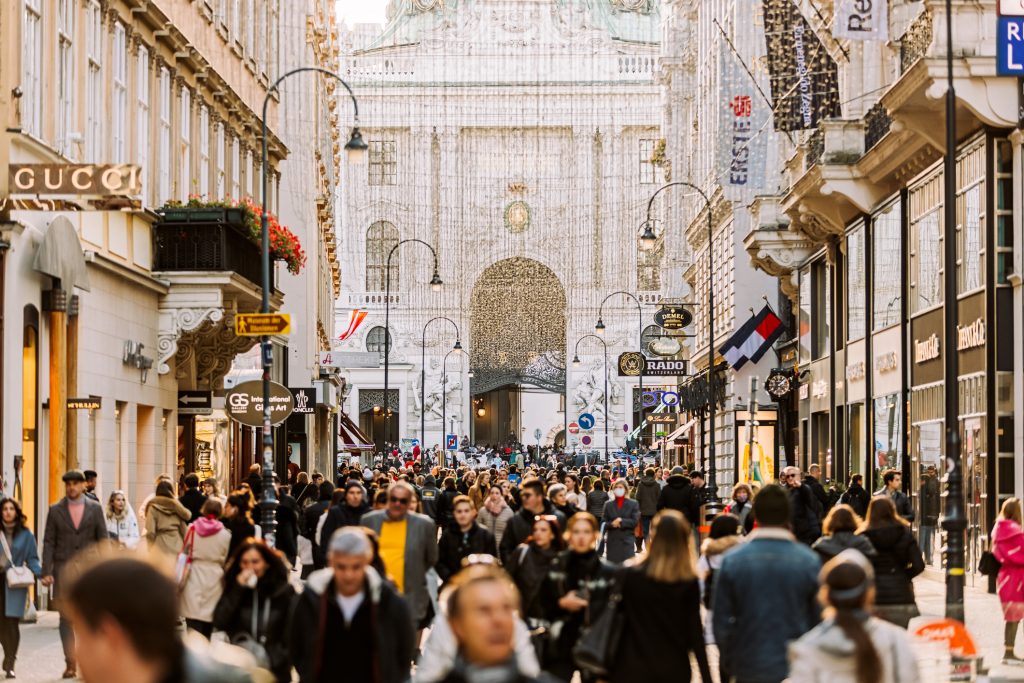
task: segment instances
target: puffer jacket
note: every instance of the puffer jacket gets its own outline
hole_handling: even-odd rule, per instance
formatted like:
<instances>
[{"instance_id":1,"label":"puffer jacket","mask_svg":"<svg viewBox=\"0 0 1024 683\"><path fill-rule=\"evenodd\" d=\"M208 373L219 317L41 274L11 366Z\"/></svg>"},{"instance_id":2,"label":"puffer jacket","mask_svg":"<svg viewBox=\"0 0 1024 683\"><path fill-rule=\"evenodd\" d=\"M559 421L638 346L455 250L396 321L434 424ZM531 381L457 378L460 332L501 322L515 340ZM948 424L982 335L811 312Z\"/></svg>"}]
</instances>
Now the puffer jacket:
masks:
<instances>
[{"instance_id":1,"label":"puffer jacket","mask_svg":"<svg viewBox=\"0 0 1024 683\"><path fill-rule=\"evenodd\" d=\"M639 503L641 516L652 517L658 512L658 502L662 489L653 477L648 477L644 476L640 481L635 490L634 499Z\"/></svg>"},{"instance_id":2,"label":"puffer jacket","mask_svg":"<svg viewBox=\"0 0 1024 683\"><path fill-rule=\"evenodd\" d=\"M501 512L496 515L489 510L486 505L479 510L477 518L478 523L493 534L499 547L503 537L506 526L515 513L511 509L507 504L501 508Z\"/></svg>"},{"instance_id":3,"label":"puffer jacket","mask_svg":"<svg viewBox=\"0 0 1024 683\"><path fill-rule=\"evenodd\" d=\"M867 537L877 552L871 559L875 572L877 612L888 620L905 628L910 619L918 615L912 579L925 570L922 552L910 529L901 525L866 530L861 533Z\"/></svg>"},{"instance_id":4,"label":"puffer jacket","mask_svg":"<svg viewBox=\"0 0 1024 683\"><path fill-rule=\"evenodd\" d=\"M591 512L597 518L599 522L602 521L603 510L605 504L609 498L608 492L601 490L592 490L587 496L587 510Z\"/></svg>"},{"instance_id":5,"label":"puffer jacket","mask_svg":"<svg viewBox=\"0 0 1024 683\"><path fill-rule=\"evenodd\" d=\"M691 525L695 524L699 516L699 511L701 503L689 478L684 475L675 474L669 477L667 485L661 489L660 495L656 506L657 510L666 509L674 509L684 514Z\"/></svg>"},{"instance_id":6,"label":"puffer jacket","mask_svg":"<svg viewBox=\"0 0 1024 683\"><path fill-rule=\"evenodd\" d=\"M789 645L788 652L790 670L788 683L818 683L826 680L830 683L857 683L857 659L855 655L855 645L832 619L823 622ZM871 616L863 622L882 664L882 674L875 683L917 683L921 680L916 657L912 649L910 637L906 630Z\"/></svg>"},{"instance_id":7,"label":"puffer jacket","mask_svg":"<svg viewBox=\"0 0 1024 683\"><path fill-rule=\"evenodd\" d=\"M823 563L827 562L843 551L849 549L859 550L869 560L878 554L866 536L847 531L841 531L819 538L812 546L812 550L817 552Z\"/></svg>"}]
</instances>

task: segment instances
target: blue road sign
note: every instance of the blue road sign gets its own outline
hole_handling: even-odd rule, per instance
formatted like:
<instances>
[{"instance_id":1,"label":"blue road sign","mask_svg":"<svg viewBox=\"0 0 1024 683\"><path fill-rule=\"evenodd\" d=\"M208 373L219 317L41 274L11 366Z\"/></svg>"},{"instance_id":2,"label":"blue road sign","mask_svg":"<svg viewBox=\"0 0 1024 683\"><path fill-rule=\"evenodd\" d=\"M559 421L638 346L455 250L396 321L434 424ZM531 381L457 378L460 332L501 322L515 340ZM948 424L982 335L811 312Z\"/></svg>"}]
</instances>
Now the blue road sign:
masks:
<instances>
[{"instance_id":1,"label":"blue road sign","mask_svg":"<svg viewBox=\"0 0 1024 683\"><path fill-rule=\"evenodd\" d=\"M457 435L452 434L448 434L446 437L446 450L457 450L458 446L458 439Z\"/></svg>"},{"instance_id":2,"label":"blue road sign","mask_svg":"<svg viewBox=\"0 0 1024 683\"><path fill-rule=\"evenodd\" d=\"M997 74L1003 76L1024 76L1024 16L1000 16L998 20L997 37Z\"/></svg>"},{"instance_id":3,"label":"blue road sign","mask_svg":"<svg viewBox=\"0 0 1024 683\"><path fill-rule=\"evenodd\" d=\"M589 430L593 428L596 422L595 418L592 414L588 413L584 413L579 416L578 421L579 425L582 430Z\"/></svg>"}]
</instances>

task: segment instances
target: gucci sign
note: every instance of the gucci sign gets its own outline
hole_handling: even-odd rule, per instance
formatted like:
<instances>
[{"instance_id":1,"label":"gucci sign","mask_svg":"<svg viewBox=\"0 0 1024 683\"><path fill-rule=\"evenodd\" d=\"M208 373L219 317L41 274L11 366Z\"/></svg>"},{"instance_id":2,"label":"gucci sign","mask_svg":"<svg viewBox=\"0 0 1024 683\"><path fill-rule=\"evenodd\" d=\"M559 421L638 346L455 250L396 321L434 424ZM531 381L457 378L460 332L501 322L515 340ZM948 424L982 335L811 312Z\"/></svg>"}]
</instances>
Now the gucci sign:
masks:
<instances>
[{"instance_id":1,"label":"gucci sign","mask_svg":"<svg viewBox=\"0 0 1024 683\"><path fill-rule=\"evenodd\" d=\"M10 191L15 194L30 194L120 196L138 195L142 191L140 166L125 164L98 165L94 164L11 164L9 168L9 179Z\"/></svg>"}]
</instances>

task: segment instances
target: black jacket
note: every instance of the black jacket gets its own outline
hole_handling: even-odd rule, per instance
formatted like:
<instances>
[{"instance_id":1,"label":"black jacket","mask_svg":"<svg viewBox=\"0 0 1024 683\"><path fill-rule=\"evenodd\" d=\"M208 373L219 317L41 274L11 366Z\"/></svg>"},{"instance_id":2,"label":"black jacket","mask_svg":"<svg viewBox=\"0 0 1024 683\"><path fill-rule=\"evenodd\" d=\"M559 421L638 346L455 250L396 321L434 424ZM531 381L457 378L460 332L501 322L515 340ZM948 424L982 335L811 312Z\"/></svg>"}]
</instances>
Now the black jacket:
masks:
<instances>
[{"instance_id":1,"label":"black jacket","mask_svg":"<svg viewBox=\"0 0 1024 683\"><path fill-rule=\"evenodd\" d=\"M823 564L847 549L854 549L859 551L866 557L870 559L877 554L869 539L865 536L846 531L834 533L828 536L824 536L815 541L811 548L819 555Z\"/></svg>"},{"instance_id":2,"label":"black jacket","mask_svg":"<svg viewBox=\"0 0 1024 683\"><path fill-rule=\"evenodd\" d=\"M901 525L866 530L862 533L871 543L877 554L871 560L875 570L876 604L885 605L914 604L915 600L912 579L924 571L924 562L922 553L910 529Z\"/></svg>"},{"instance_id":3,"label":"black jacket","mask_svg":"<svg viewBox=\"0 0 1024 683\"><path fill-rule=\"evenodd\" d=\"M866 516L867 510L871 497L861 484L851 484L847 490L840 496L839 503L848 505L862 518Z\"/></svg>"},{"instance_id":4,"label":"black jacket","mask_svg":"<svg viewBox=\"0 0 1024 683\"><path fill-rule=\"evenodd\" d=\"M445 527L454 521L453 514L453 501L456 496L461 495L457 489L453 487L441 490L435 510L435 522L438 526Z\"/></svg>"},{"instance_id":5,"label":"black jacket","mask_svg":"<svg viewBox=\"0 0 1024 683\"><path fill-rule=\"evenodd\" d=\"M236 549L247 539L255 536L255 525L247 518L241 515L236 515L235 517L227 518L223 518L222 522L227 530L231 533L231 538L229 546L228 559L232 558Z\"/></svg>"},{"instance_id":6,"label":"black jacket","mask_svg":"<svg viewBox=\"0 0 1024 683\"><path fill-rule=\"evenodd\" d=\"M830 507L829 497L822 484L814 476L806 475L802 482L807 485L810 489L815 498L820 505L818 512L822 518L828 511Z\"/></svg>"},{"instance_id":7,"label":"black jacket","mask_svg":"<svg viewBox=\"0 0 1024 683\"><path fill-rule=\"evenodd\" d=\"M897 515L909 522L913 522L915 517L913 505L909 497L900 490L891 492L884 486L883 488L875 492L874 496L885 496L890 498L895 506Z\"/></svg>"},{"instance_id":8,"label":"black jacket","mask_svg":"<svg viewBox=\"0 0 1024 683\"><path fill-rule=\"evenodd\" d=\"M941 493L938 478L935 476L926 475L922 478L921 491L921 512L922 518L920 523L924 526L936 526L940 515L940 507Z\"/></svg>"},{"instance_id":9,"label":"black jacket","mask_svg":"<svg viewBox=\"0 0 1024 683\"><path fill-rule=\"evenodd\" d=\"M262 475L254 472L248 475L245 481L248 483L251 490L256 499L259 500L262 492L262 488L263 484Z\"/></svg>"},{"instance_id":10,"label":"black jacket","mask_svg":"<svg viewBox=\"0 0 1024 683\"><path fill-rule=\"evenodd\" d=\"M313 564L316 569L324 568L325 560L322 550L316 540L316 531L320 516L327 510L330 502L321 500L306 508L304 512L303 519L302 535L308 539L312 543L313 557Z\"/></svg>"},{"instance_id":11,"label":"black jacket","mask_svg":"<svg viewBox=\"0 0 1024 683\"><path fill-rule=\"evenodd\" d=\"M290 662L286 645L287 641L288 619L295 592L290 583L271 584L265 577L255 589L240 586L234 581L229 583L214 610L213 621L214 628L225 632L231 640L246 632L258 640L263 639L264 646L270 659L271 668L278 681L290 681ZM254 605L258 606L256 618L258 634L252 632Z\"/></svg>"},{"instance_id":12,"label":"black jacket","mask_svg":"<svg viewBox=\"0 0 1024 683\"><path fill-rule=\"evenodd\" d=\"M504 532L499 550L501 562L507 564L511 555L519 545L523 543L532 533L532 528L536 515L522 507L509 521ZM545 499L543 515L553 515L557 517L560 531L564 531L566 523L564 515L553 506L550 501Z\"/></svg>"},{"instance_id":13,"label":"black jacket","mask_svg":"<svg viewBox=\"0 0 1024 683\"><path fill-rule=\"evenodd\" d=\"M198 489L188 489L179 499L182 504L191 513L190 523L196 521L200 516L200 511L203 505L207 501L207 496L203 495Z\"/></svg>"},{"instance_id":14,"label":"black jacket","mask_svg":"<svg viewBox=\"0 0 1024 683\"><path fill-rule=\"evenodd\" d=\"M421 513L431 518L437 523L438 517L438 511L440 500L442 493L436 486L436 479L431 475L427 475L424 480L424 485L420 491L421 505Z\"/></svg>"},{"instance_id":15,"label":"black jacket","mask_svg":"<svg viewBox=\"0 0 1024 683\"><path fill-rule=\"evenodd\" d=\"M278 506L276 510L275 517L277 523L276 538L276 548L282 552L294 567L298 550L297 545L299 514L297 502L290 494L280 494Z\"/></svg>"},{"instance_id":16,"label":"black jacket","mask_svg":"<svg viewBox=\"0 0 1024 683\"><path fill-rule=\"evenodd\" d=\"M821 535L821 519L819 515L817 502L810 488L805 483L797 487L786 489L790 499L791 523L792 530L797 539L809 546L815 542Z\"/></svg>"},{"instance_id":17,"label":"black jacket","mask_svg":"<svg viewBox=\"0 0 1024 683\"><path fill-rule=\"evenodd\" d=\"M640 511L642 516L651 517L658 511L658 503L660 499L662 488L653 477L644 476L636 487L636 491L633 497L640 504Z\"/></svg>"},{"instance_id":18,"label":"black jacket","mask_svg":"<svg viewBox=\"0 0 1024 683\"><path fill-rule=\"evenodd\" d=\"M551 563L543 589L543 605L546 611L546 619L553 623L558 622L562 623L555 646L549 656L570 663L572 650L583 628L593 624L605 609L615 581L617 568L604 560L594 551L582 554L567 550L558 554ZM590 602L586 609L571 613L559 606L559 600L572 590Z\"/></svg>"},{"instance_id":19,"label":"black jacket","mask_svg":"<svg viewBox=\"0 0 1024 683\"><path fill-rule=\"evenodd\" d=\"M488 530L475 522L466 535L453 523L444 529L438 545L438 560L436 568L439 577L444 583L462 569L462 560L470 554L485 554L497 557L497 549L494 535Z\"/></svg>"},{"instance_id":20,"label":"black jacket","mask_svg":"<svg viewBox=\"0 0 1024 683\"><path fill-rule=\"evenodd\" d=\"M587 511L594 515L599 521L602 521L603 509L605 504L609 498L608 492L600 490L592 490L587 496Z\"/></svg>"},{"instance_id":21,"label":"black jacket","mask_svg":"<svg viewBox=\"0 0 1024 683\"><path fill-rule=\"evenodd\" d=\"M545 604L545 587L550 567L558 552L551 548L544 550L532 544L519 545L510 555L504 566L518 588L521 598L521 613L524 619L546 619L549 610ZM508 530L503 538L507 538Z\"/></svg>"},{"instance_id":22,"label":"black jacket","mask_svg":"<svg viewBox=\"0 0 1024 683\"><path fill-rule=\"evenodd\" d=\"M696 524L698 520L701 503L691 482L687 476L678 474L670 476L666 485L662 489L657 504L657 510L668 509L674 509L684 514L691 525Z\"/></svg>"},{"instance_id":23,"label":"black jacket","mask_svg":"<svg viewBox=\"0 0 1024 683\"><path fill-rule=\"evenodd\" d=\"M363 603L350 625L346 625L335 597L333 570L325 569L310 575L304 590L295 600L288 632L288 649L301 683L333 683L337 681L358 681L368 683L402 683L407 680L415 649L411 615L406 600L372 569L368 567ZM351 657L342 656L344 651L352 653Z\"/></svg>"},{"instance_id":24,"label":"black jacket","mask_svg":"<svg viewBox=\"0 0 1024 683\"><path fill-rule=\"evenodd\" d=\"M331 538L336 530L349 526L359 526L361 516L370 510L370 506L364 501L362 505L356 508L349 507L345 502L330 508L324 523L320 536L323 546L327 546Z\"/></svg>"}]
</instances>

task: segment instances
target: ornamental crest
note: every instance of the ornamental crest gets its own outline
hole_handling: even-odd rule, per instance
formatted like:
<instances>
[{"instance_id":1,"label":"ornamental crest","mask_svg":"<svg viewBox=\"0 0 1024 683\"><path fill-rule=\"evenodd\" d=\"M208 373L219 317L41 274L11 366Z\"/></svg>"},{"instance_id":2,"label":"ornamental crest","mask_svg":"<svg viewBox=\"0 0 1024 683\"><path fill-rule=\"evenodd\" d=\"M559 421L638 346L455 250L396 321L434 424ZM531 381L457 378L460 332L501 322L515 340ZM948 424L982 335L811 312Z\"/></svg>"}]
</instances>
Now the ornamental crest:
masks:
<instances>
[{"instance_id":1,"label":"ornamental crest","mask_svg":"<svg viewBox=\"0 0 1024 683\"><path fill-rule=\"evenodd\" d=\"M507 229L514 233L522 233L529 227L531 220L531 211L529 206L525 201L517 200L509 204L506 208L504 214L504 220Z\"/></svg>"}]
</instances>

